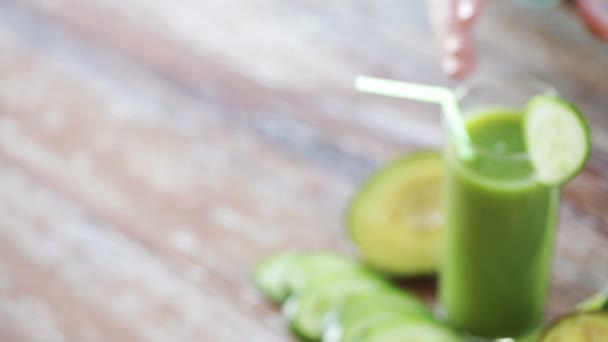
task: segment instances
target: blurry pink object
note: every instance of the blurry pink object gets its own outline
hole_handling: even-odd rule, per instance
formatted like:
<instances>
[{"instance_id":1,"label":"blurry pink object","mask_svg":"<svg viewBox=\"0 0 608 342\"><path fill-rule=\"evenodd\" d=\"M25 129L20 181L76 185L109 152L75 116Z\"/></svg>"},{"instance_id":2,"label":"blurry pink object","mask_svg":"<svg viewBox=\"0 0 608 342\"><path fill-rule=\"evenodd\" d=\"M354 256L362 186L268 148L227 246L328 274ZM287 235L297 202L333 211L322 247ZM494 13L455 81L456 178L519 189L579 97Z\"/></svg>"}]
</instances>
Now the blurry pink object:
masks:
<instances>
[{"instance_id":1,"label":"blurry pink object","mask_svg":"<svg viewBox=\"0 0 608 342\"><path fill-rule=\"evenodd\" d=\"M579 14L590 32L598 38L601 39L608 40L608 0L576 0L576 7Z\"/></svg>"},{"instance_id":2,"label":"blurry pink object","mask_svg":"<svg viewBox=\"0 0 608 342\"><path fill-rule=\"evenodd\" d=\"M466 76L474 69L476 56L472 34L472 28L475 21L479 16L485 0L428 0L433 29L442 55L441 64L443 71L452 78L458 79ZM575 0L577 10L588 31L599 39L608 40L608 0Z\"/></svg>"}]
</instances>

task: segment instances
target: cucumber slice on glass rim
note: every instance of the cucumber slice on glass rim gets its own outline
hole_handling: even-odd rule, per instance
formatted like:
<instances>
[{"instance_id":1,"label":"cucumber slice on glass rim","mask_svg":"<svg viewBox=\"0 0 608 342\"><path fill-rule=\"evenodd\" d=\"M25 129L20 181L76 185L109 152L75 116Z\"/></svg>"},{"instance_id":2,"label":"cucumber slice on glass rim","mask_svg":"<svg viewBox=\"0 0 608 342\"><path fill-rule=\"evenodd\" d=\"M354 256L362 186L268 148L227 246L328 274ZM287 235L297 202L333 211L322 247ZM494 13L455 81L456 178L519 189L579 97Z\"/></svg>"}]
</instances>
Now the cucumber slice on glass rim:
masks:
<instances>
[{"instance_id":1,"label":"cucumber slice on glass rim","mask_svg":"<svg viewBox=\"0 0 608 342\"><path fill-rule=\"evenodd\" d=\"M528 154L537 174L538 181L547 185L562 185L579 173L585 165L589 157L591 149L591 141L589 128L586 120L577 108L563 99L554 95L543 94L533 97L529 102L526 108L523 125Z\"/></svg>"}]
</instances>

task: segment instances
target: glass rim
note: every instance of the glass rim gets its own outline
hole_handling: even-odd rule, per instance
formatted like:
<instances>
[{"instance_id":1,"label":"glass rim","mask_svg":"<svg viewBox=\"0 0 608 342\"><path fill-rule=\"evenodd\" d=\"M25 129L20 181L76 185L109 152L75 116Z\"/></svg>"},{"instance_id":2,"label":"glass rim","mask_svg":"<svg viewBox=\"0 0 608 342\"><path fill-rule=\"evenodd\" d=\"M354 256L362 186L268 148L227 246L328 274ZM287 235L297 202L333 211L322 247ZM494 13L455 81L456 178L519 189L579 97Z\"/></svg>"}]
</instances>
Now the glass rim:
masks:
<instances>
[{"instance_id":1,"label":"glass rim","mask_svg":"<svg viewBox=\"0 0 608 342\"><path fill-rule=\"evenodd\" d=\"M458 104L460 114L463 119L466 114L461 107L461 102L465 99L476 89L494 86L508 87L511 84L515 83L520 84L525 83L533 87L538 89L538 92L532 95L543 94L559 95L559 92L547 82L538 77L531 75L522 75L517 74L500 77L474 77L471 79L463 82L454 88L454 94ZM479 146L471 142L470 147L474 152L474 154L493 159L508 161L520 161L529 160L529 155L527 151L521 152L500 152ZM505 109L519 111L523 116L523 109L518 107L501 104L489 104L486 106L480 106L481 108L473 113L489 109ZM450 141L455 144L460 143L454 140L450 133Z\"/></svg>"}]
</instances>

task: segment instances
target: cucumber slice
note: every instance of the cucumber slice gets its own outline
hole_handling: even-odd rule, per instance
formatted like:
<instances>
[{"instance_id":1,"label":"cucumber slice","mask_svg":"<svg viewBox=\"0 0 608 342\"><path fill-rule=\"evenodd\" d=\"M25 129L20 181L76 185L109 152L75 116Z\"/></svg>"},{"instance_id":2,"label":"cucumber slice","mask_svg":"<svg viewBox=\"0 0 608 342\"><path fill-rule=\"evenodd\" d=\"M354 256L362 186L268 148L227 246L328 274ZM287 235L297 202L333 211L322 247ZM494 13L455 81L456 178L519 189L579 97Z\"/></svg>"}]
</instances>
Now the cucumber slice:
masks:
<instances>
[{"instance_id":1,"label":"cucumber slice","mask_svg":"<svg viewBox=\"0 0 608 342\"><path fill-rule=\"evenodd\" d=\"M398 311L380 311L370 314L342 327L342 331L341 338L336 341L343 342L353 342L358 341L370 331L376 327L388 322L406 322L410 323L415 322L422 322L429 321L429 318L418 313L411 313L413 312L406 313Z\"/></svg>"},{"instance_id":2,"label":"cucumber slice","mask_svg":"<svg viewBox=\"0 0 608 342\"><path fill-rule=\"evenodd\" d=\"M374 327L359 340L361 342L448 342L465 342L464 337L456 333L449 328L437 322L433 322L422 320L411 320L403 318L398 318L386 322Z\"/></svg>"},{"instance_id":3,"label":"cucumber slice","mask_svg":"<svg viewBox=\"0 0 608 342\"><path fill-rule=\"evenodd\" d=\"M577 310L581 312L586 312L600 310L604 310L608 311L608 288L600 292L587 299L578 305L577 306Z\"/></svg>"},{"instance_id":4,"label":"cucumber slice","mask_svg":"<svg viewBox=\"0 0 608 342\"><path fill-rule=\"evenodd\" d=\"M435 273L439 264L442 219L440 210L442 178L444 166L440 153L433 151L423 151L401 157L380 170L365 183L350 205L348 216L348 228L352 239L359 248L365 262L375 269L397 276L414 276Z\"/></svg>"},{"instance_id":5,"label":"cucumber slice","mask_svg":"<svg viewBox=\"0 0 608 342\"><path fill-rule=\"evenodd\" d=\"M432 313L423 303L407 293L394 289L382 289L380 290L348 298L332 316L328 327L324 333L323 341L341 341L350 340L356 336L360 336L365 329L371 324L376 324L380 318L376 318L376 316L388 317L405 316L420 318L432 319Z\"/></svg>"},{"instance_id":6,"label":"cucumber slice","mask_svg":"<svg viewBox=\"0 0 608 342\"><path fill-rule=\"evenodd\" d=\"M343 301L352 296L366 292L370 292L390 286L384 280L366 271L360 270L335 274L324 277L306 287L298 296L290 297L285 311L290 320L292 329L298 335L308 340L320 340L327 317L336 308L341 305Z\"/></svg>"},{"instance_id":7,"label":"cucumber slice","mask_svg":"<svg viewBox=\"0 0 608 342\"><path fill-rule=\"evenodd\" d=\"M538 180L543 184L552 185L559 185L563 184L578 174L585 165L589 157L591 149L591 141L589 127L584 117L573 105L558 97L550 95L538 95L531 99L527 106L524 121L524 131L527 148L530 159L537 173Z\"/></svg>"},{"instance_id":8,"label":"cucumber slice","mask_svg":"<svg viewBox=\"0 0 608 342\"><path fill-rule=\"evenodd\" d=\"M546 329L539 341L542 342L601 342L608 341L608 312L601 311L596 312L580 313L567 316L559 320Z\"/></svg>"},{"instance_id":9,"label":"cucumber slice","mask_svg":"<svg viewBox=\"0 0 608 342\"><path fill-rule=\"evenodd\" d=\"M310 283L329 274L340 272L360 269L360 265L356 262L341 255L330 252L314 252L301 256L298 260L288 272L286 276L286 285L287 291L291 294L297 295Z\"/></svg>"},{"instance_id":10,"label":"cucumber slice","mask_svg":"<svg viewBox=\"0 0 608 342\"><path fill-rule=\"evenodd\" d=\"M344 302L344 303L338 311L337 317L339 324L348 324L357 320L371 313L378 311L385 311L389 310L398 311L406 313L418 313L429 318L434 317L426 305L414 297L405 292L391 289L392 290L380 291L353 297Z\"/></svg>"},{"instance_id":11,"label":"cucumber slice","mask_svg":"<svg viewBox=\"0 0 608 342\"><path fill-rule=\"evenodd\" d=\"M294 262L301 257L299 253L283 253L264 258L256 267L254 273L254 282L266 297L276 303L281 303L286 299L289 293L287 286L287 275L290 269L293 269Z\"/></svg>"}]
</instances>

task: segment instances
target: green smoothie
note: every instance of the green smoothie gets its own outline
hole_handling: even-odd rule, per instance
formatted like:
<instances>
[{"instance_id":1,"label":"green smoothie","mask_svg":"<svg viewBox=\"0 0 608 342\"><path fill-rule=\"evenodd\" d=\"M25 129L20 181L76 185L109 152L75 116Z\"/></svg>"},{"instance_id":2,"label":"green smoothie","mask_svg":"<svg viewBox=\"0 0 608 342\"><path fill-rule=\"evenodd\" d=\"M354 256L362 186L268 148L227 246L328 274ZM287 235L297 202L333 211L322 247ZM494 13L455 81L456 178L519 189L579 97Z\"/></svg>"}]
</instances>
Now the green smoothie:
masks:
<instances>
[{"instance_id":1,"label":"green smoothie","mask_svg":"<svg viewBox=\"0 0 608 342\"><path fill-rule=\"evenodd\" d=\"M522 115L520 111L507 109L497 109L482 112L467 119L466 124L476 151L475 159L466 161L459 159L453 149L447 148L446 199L446 230L443 263L441 267L440 288L440 300L450 323L474 335L491 338L520 336L540 325L543 314L552 252L554 228L558 211L559 188L542 185L536 181L533 169L527 158L522 129Z\"/></svg>"}]
</instances>

